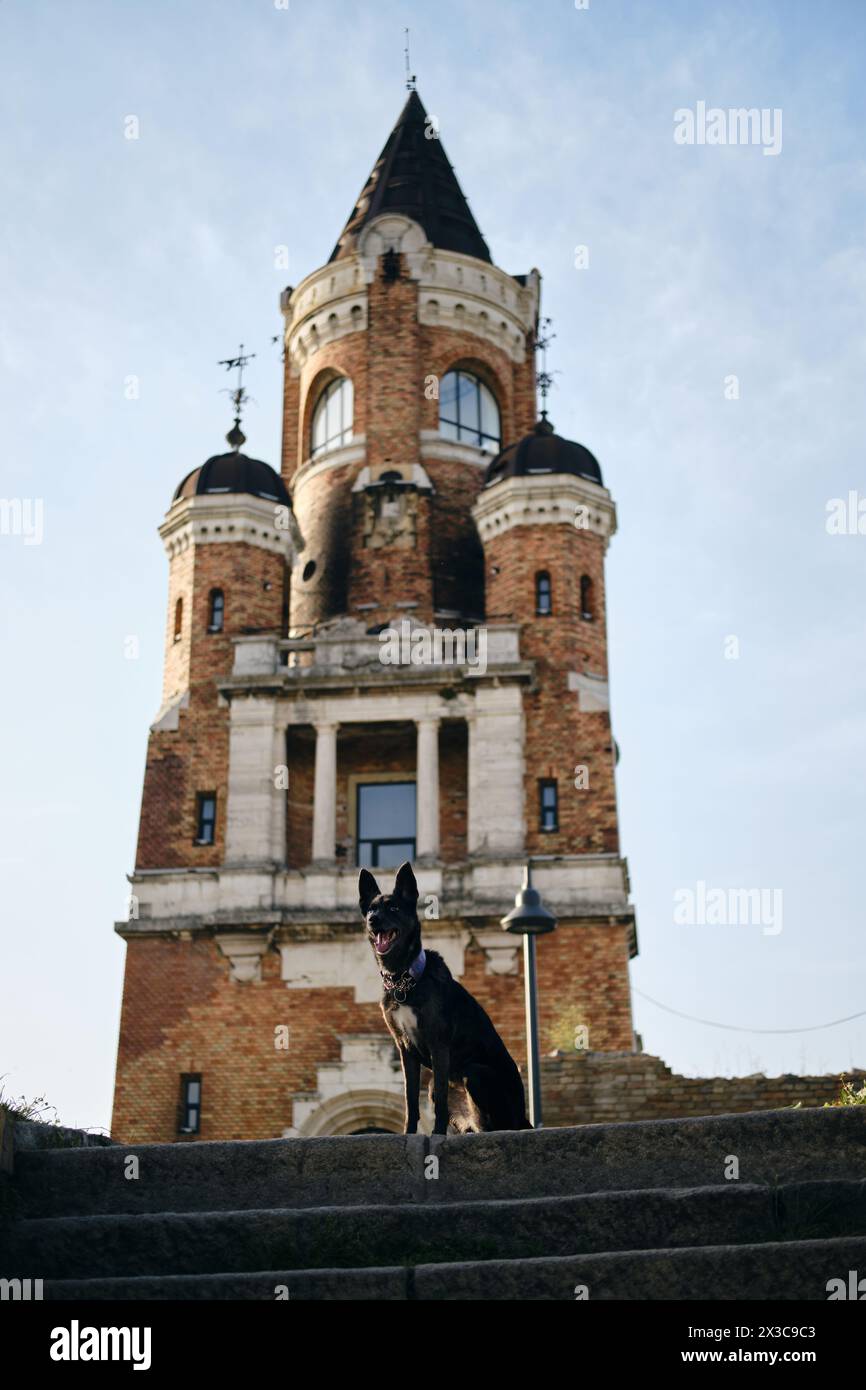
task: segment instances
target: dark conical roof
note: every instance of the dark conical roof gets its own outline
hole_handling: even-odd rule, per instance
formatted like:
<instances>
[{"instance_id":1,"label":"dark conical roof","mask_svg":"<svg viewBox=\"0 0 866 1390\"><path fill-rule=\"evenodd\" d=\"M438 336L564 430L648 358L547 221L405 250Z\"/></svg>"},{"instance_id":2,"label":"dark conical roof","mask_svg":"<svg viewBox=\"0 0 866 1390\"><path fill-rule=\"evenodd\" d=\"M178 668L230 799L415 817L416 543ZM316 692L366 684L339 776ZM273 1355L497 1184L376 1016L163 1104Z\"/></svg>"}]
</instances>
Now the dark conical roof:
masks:
<instances>
[{"instance_id":1,"label":"dark conical roof","mask_svg":"<svg viewBox=\"0 0 866 1390\"><path fill-rule=\"evenodd\" d=\"M371 219L382 213L402 214L419 223L433 246L491 262L491 255L439 139L426 137L429 119L417 91L412 90L330 257L332 261L350 253L356 236Z\"/></svg>"},{"instance_id":2,"label":"dark conical roof","mask_svg":"<svg viewBox=\"0 0 866 1390\"><path fill-rule=\"evenodd\" d=\"M592 453L581 444L563 438L555 433L547 420L543 419L537 423L532 432L506 447L488 466L485 476L485 486L490 486L506 478L534 474L573 474L603 485L600 465Z\"/></svg>"},{"instance_id":3,"label":"dark conical roof","mask_svg":"<svg viewBox=\"0 0 866 1390\"><path fill-rule=\"evenodd\" d=\"M204 464L190 472L176 489L173 500L204 494L248 494L285 505L291 506L284 480L270 465L233 450L226 454L210 457Z\"/></svg>"}]
</instances>

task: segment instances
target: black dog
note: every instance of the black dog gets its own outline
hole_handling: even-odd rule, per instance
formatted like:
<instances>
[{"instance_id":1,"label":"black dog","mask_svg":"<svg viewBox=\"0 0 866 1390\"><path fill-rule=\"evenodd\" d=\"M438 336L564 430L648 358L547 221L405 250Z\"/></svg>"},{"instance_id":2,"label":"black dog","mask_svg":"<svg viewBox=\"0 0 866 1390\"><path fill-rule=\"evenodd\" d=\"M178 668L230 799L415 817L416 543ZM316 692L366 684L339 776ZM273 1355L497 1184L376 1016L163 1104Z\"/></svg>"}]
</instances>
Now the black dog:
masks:
<instances>
[{"instance_id":1,"label":"black dog","mask_svg":"<svg viewBox=\"0 0 866 1390\"><path fill-rule=\"evenodd\" d=\"M523 1084L517 1067L484 1009L452 976L440 954L423 950L417 909L418 887L410 864L404 863L397 872L394 894L382 894L372 873L362 868L359 880L360 907L383 980L382 1014L399 1050L405 1085L405 1133L418 1131L420 1072L423 1065L433 1072L430 1091L435 1113L434 1134L445 1134L449 1124L459 1132L531 1128L526 1117Z\"/></svg>"}]
</instances>

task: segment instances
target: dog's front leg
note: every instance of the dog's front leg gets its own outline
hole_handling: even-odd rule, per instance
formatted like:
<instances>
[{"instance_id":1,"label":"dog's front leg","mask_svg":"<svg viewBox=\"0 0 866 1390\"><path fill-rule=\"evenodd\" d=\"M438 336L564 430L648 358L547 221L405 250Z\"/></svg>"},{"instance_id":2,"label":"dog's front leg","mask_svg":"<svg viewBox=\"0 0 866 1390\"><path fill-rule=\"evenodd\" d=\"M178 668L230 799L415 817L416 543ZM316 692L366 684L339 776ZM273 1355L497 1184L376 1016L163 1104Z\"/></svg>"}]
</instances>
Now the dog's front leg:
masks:
<instances>
[{"instance_id":1,"label":"dog's front leg","mask_svg":"<svg viewBox=\"0 0 866 1390\"><path fill-rule=\"evenodd\" d=\"M416 1055L407 1049L401 1047L400 1053L404 1082L405 1110L405 1124L404 1133L414 1135L417 1131L420 1111L419 1106L420 1075L421 1067L420 1061Z\"/></svg>"},{"instance_id":2,"label":"dog's front leg","mask_svg":"<svg viewBox=\"0 0 866 1390\"><path fill-rule=\"evenodd\" d=\"M449 1108L448 1101L450 1062L450 1053L447 1045L432 1049L434 1106L434 1123L433 1134L446 1134L449 1122Z\"/></svg>"}]
</instances>

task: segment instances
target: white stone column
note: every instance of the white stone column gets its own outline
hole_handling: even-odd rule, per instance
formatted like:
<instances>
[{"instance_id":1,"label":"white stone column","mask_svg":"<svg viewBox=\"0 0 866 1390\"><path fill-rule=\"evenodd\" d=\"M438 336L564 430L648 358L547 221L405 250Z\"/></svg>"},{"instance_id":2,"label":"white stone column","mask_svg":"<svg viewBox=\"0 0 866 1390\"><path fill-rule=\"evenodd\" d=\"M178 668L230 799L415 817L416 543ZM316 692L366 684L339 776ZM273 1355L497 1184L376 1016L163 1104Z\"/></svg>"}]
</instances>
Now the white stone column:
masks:
<instances>
[{"instance_id":1,"label":"white stone column","mask_svg":"<svg viewBox=\"0 0 866 1390\"><path fill-rule=\"evenodd\" d=\"M277 858L274 823L275 799L273 761L275 743L274 732L275 711L273 701L263 696L231 700L225 854L227 864L260 863Z\"/></svg>"},{"instance_id":2,"label":"white stone column","mask_svg":"<svg viewBox=\"0 0 866 1390\"><path fill-rule=\"evenodd\" d=\"M416 854L418 858L439 858L439 755L438 751L439 721L436 717L417 720L416 801Z\"/></svg>"},{"instance_id":3,"label":"white stone column","mask_svg":"<svg viewBox=\"0 0 866 1390\"><path fill-rule=\"evenodd\" d=\"M468 781L468 847L470 854L508 857L522 853L525 840L524 802L524 725L521 690L515 686L480 688L476 694L476 710L469 720Z\"/></svg>"},{"instance_id":4,"label":"white stone column","mask_svg":"<svg viewBox=\"0 0 866 1390\"><path fill-rule=\"evenodd\" d=\"M274 731L272 791L273 799L273 811L271 821L271 856L278 865L285 865L287 850L287 790L284 772L290 777L291 773L287 766L286 729L279 723Z\"/></svg>"},{"instance_id":5,"label":"white stone column","mask_svg":"<svg viewBox=\"0 0 866 1390\"><path fill-rule=\"evenodd\" d=\"M315 724L316 732L313 835L313 861L330 862L335 859L336 825L336 784L338 723Z\"/></svg>"}]
</instances>

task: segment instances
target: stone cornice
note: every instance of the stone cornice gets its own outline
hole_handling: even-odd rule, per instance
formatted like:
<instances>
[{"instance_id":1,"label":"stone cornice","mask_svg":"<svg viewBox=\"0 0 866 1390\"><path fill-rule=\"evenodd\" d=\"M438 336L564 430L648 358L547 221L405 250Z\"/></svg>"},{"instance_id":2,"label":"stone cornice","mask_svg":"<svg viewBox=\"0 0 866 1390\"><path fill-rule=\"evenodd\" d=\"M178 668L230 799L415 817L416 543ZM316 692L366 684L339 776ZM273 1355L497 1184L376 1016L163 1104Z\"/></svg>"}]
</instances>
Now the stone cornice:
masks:
<instances>
[{"instance_id":1,"label":"stone cornice","mask_svg":"<svg viewBox=\"0 0 866 1390\"><path fill-rule=\"evenodd\" d=\"M128 880L140 914L134 920L117 922L114 930L127 940L150 935L212 934L231 930L252 939L274 933L272 940L332 940L357 929L357 868L347 865L324 870L312 865L303 870L292 870L263 858L261 862L214 867L149 869L131 874ZM614 853L533 856L533 872L539 889L564 930L593 925L627 928L633 955L637 949L634 907L629 901L628 863ZM526 854L521 850L506 854L474 854L458 865L433 864L417 869L421 896L435 895L440 914L429 930L437 932L468 929L496 933L514 887L520 880Z\"/></svg>"},{"instance_id":2,"label":"stone cornice","mask_svg":"<svg viewBox=\"0 0 866 1390\"><path fill-rule=\"evenodd\" d=\"M482 673L468 665L446 665L421 667L377 665L348 672L296 667L276 674L254 674L226 678L218 683L219 693L228 699L238 696L274 694L301 698L314 693L385 689L390 693L406 690L454 688L467 692L480 685L496 685L506 683L531 684L535 674L535 663L531 661L493 664ZM462 711L455 710L454 717L466 717Z\"/></svg>"},{"instance_id":3,"label":"stone cornice","mask_svg":"<svg viewBox=\"0 0 866 1390\"><path fill-rule=\"evenodd\" d=\"M305 485L323 473L362 463L366 458L366 435L362 433L355 436L350 444L329 450L312 459L307 459L293 476L291 486L293 499L297 498L300 492Z\"/></svg>"},{"instance_id":4,"label":"stone cornice","mask_svg":"<svg viewBox=\"0 0 866 1390\"><path fill-rule=\"evenodd\" d=\"M228 910L204 915L195 914L134 920L122 919L114 923L114 932L125 940L148 936L170 936L186 933L213 935L233 929L239 939L248 937L251 950L256 940L275 944L290 940L319 941L344 938L355 939L359 921L357 908L304 909L293 907L272 912ZM513 945L513 940L504 934L495 910L468 901L440 904L443 914L435 923L436 932L463 931L469 925L477 931L497 933L504 946ZM636 920L633 905L594 903L568 910L567 916L557 922L557 929L590 924L610 926L631 925Z\"/></svg>"},{"instance_id":5,"label":"stone cornice","mask_svg":"<svg viewBox=\"0 0 866 1390\"><path fill-rule=\"evenodd\" d=\"M497 346L518 364L526 360L526 336L535 332L540 302L540 275L536 269L528 273L525 286L500 268L476 258L432 247L420 225L403 215L385 213L374 219L361 231L357 253L313 271L291 292L280 297L285 321L284 343L293 369L300 370L322 346L353 332L365 331L368 323L368 285L374 278L379 257L388 249L403 254L410 277L418 283L419 321L424 325L469 333Z\"/></svg>"},{"instance_id":6,"label":"stone cornice","mask_svg":"<svg viewBox=\"0 0 866 1390\"><path fill-rule=\"evenodd\" d=\"M422 460L438 460L449 462L467 463L481 470L485 470L493 460L497 451L488 451L473 445L461 443L446 439L436 430L425 429L420 431L420 456Z\"/></svg>"},{"instance_id":7,"label":"stone cornice","mask_svg":"<svg viewBox=\"0 0 866 1390\"><path fill-rule=\"evenodd\" d=\"M616 510L609 491L598 484L571 474L529 474L504 479L481 492L472 509L481 540L486 543L514 527L550 524L562 524L599 534L607 542L616 530Z\"/></svg>"},{"instance_id":8,"label":"stone cornice","mask_svg":"<svg viewBox=\"0 0 866 1390\"><path fill-rule=\"evenodd\" d=\"M298 371L324 345L351 333L366 330L368 318L367 284L362 267L356 256L331 263L311 273L290 294L280 297L285 321L284 343L291 363Z\"/></svg>"},{"instance_id":9,"label":"stone cornice","mask_svg":"<svg viewBox=\"0 0 866 1390\"><path fill-rule=\"evenodd\" d=\"M285 556L292 555L291 533L288 528L288 509L278 502L245 494L202 494L180 499L174 502L158 530L170 560L194 545L211 544L246 543Z\"/></svg>"},{"instance_id":10,"label":"stone cornice","mask_svg":"<svg viewBox=\"0 0 866 1390\"><path fill-rule=\"evenodd\" d=\"M479 337L501 349L517 364L526 361L526 335L534 334L539 307L540 277L537 271L531 271L526 287L518 284L513 277L493 266L453 252L432 250L424 262L419 275L419 322L428 327L438 327Z\"/></svg>"}]
</instances>

